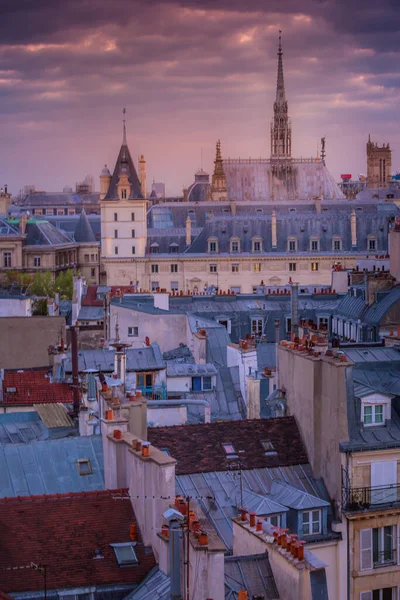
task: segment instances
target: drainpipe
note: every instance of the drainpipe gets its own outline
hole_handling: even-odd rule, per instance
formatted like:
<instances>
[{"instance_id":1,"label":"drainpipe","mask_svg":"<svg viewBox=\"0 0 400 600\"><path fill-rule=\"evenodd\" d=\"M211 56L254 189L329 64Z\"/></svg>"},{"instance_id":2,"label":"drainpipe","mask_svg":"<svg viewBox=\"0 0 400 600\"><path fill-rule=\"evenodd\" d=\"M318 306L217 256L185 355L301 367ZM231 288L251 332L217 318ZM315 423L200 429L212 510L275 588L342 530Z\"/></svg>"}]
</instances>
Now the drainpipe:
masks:
<instances>
[{"instance_id":1,"label":"drainpipe","mask_svg":"<svg viewBox=\"0 0 400 600\"><path fill-rule=\"evenodd\" d=\"M275 327L275 342L276 364L276 386L278 390L279 388L279 379L278 358L279 351L280 335L280 321L279 319L275 319L274 323ZM270 392L271 394L271 389Z\"/></svg>"},{"instance_id":2,"label":"drainpipe","mask_svg":"<svg viewBox=\"0 0 400 600\"><path fill-rule=\"evenodd\" d=\"M350 536L349 538L350 529L349 518L348 520L346 516L346 522L347 544L347 600L350 600L350 589L351 585L350 574ZM349 455L350 454L346 453L346 464L347 474L349 474Z\"/></svg>"},{"instance_id":3,"label":"drainpipe","mask_svg":"<svg viewBox=\"0 0 400 600\"><path fill-rule=\"evenodd\" d=\"M79 380L78 357L78 352L77 329L74 325L70 327L71 337L71 347L72 369L72 376L73 398L73 413L76 418L79 413L80 404L79 391Z\"/></svg>"}]
</instances>

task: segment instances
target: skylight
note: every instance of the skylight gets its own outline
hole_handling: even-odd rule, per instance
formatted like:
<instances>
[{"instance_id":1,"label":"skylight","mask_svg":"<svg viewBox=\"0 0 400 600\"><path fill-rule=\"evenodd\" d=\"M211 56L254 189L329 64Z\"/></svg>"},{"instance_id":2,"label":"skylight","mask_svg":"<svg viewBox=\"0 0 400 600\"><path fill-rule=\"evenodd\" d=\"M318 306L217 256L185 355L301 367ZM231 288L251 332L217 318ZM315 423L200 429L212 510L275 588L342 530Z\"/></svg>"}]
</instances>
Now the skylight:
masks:
<instances>
[{"instance_id":1,"label":"skylight","mask_svg":"<svg viewBox=\"0 0 400 600\"><path fill-rule=\"evenodd\" d=\"M119 565L122 566L129 566L138 564L138 560L135 552L134 547L137 544L134 542L130 542L128 543L124 543L110 544L114 551Z\"/></svg>"},{"instance_id":2,"label":"skylight","mask_svg":"<svg viewBox=\"0 0 400 600\"><path fill-rule=\"evenodd\" d=\"M238 456L233 444L230 442L225 442L227 443L222 443L222 448L223 448L227 458L237 458Z\"/></svg>"},{"instance_id":3,"label":"skylight","mask_svg":"<svg viewBox=\"0 0 400 600\"><path fill-rule=\"evenodd\" d=\"M268 440L261 440L260 442L266 456L276 455L277 453L272 443Z\"/></svg>"},{"instance_id":4,"label":"skylight","mask_svg":"<svg viewBox=\"0 0 400 600\"><path fill-rule=\"evenodd\" d=\"M93 473L92 467L89 459L85 458L86 459L78 459L77 462L78 469L79 475L83 476L85 475L89 475Z\"/></svg>"}]
</instances>

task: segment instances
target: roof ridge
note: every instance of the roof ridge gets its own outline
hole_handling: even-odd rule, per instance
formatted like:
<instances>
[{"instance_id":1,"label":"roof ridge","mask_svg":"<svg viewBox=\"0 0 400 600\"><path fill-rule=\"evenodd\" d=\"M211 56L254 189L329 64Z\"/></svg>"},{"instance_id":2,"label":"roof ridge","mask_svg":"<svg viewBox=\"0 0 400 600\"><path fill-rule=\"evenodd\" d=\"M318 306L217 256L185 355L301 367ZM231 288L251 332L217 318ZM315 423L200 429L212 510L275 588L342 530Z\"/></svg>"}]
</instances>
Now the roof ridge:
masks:
<instances>
[{"instance_id":1,"label":"roof ridge","mask_svg":"<svg viewBox=\"0 0 400 600\"><path fill-rule=\"evenodd\" d=\"M129 493L129 488L119 488L121 489L107 490L98 490L88 491L72 492L52 494L21 496L0 498L0 503L7 503L5 504L17 503L41 501L56 500L61 500L71 498L76 498L80 497L85 498L103 496L101 497L110 496L125 495Z\"/></svg>"}]
</instances>

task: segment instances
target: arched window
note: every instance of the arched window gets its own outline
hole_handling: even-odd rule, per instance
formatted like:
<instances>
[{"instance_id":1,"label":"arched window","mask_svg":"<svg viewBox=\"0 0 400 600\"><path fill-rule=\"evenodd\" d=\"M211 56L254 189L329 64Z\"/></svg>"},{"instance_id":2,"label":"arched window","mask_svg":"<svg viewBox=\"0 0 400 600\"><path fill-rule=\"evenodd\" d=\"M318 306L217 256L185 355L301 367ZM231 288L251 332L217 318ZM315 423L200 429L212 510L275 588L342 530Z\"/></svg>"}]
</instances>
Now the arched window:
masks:
<instances>
[{"instance_id":1,"label":"arched window","mask_svg":"<svg viewBox=\"0 0 400 600\"><path fill-rule=\"evenodd\" d=\"M232 237L230 240L230 252L233 253L239 253L240 251L240 239L237 237Z\"/></svg>"}]
</instances>

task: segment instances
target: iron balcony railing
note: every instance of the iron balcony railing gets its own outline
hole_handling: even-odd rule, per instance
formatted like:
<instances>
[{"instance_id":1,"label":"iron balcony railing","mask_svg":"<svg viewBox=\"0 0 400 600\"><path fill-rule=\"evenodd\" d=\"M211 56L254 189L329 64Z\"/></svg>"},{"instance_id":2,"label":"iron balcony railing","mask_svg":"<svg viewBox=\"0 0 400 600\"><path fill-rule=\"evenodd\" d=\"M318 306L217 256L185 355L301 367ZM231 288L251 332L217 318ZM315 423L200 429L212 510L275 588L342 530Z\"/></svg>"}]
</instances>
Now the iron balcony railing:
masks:
<instances>
[{"instance_id":1,"label":"iron balcony railing","mask_svg":"<svg viewBox=\"0 0 400 600\"><path fill-rule=\"evenodd\" d=\"M373 553L373 560L374 568L384 567L396 564L396 549L387 549L380 551Z\"/></svg>"},{"instance_id":2,"label":"iron balcony railing","mask_svg":"<svg viewBox=\"0 0 400 600\"><path fill-rule=\"evenodd\" d=\"M350 511L371 510L384 505L391 506L400 504L400 484L393 484L388 486L351 488L343 487L342 492L342 502L343 510L350 512Z\"/></svg>"},{"instance_id":3,"label":"iron balcony railing","mask_svg":"<svg viewBox=\"0 0 400 600\"><path fill-rule=\"evenodd\" d=\"M167 400L167 389L165 384L161 385L147 386L139 386L141 385L136 386L136 389L141 390L143 396L150 400Z\"/></svg>"}]
</instances>

